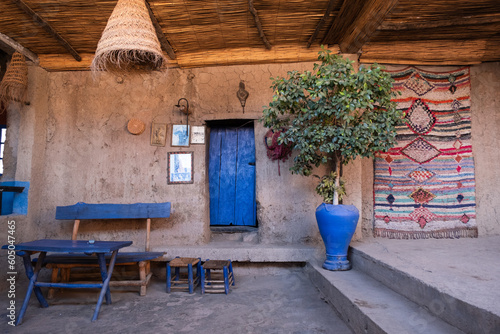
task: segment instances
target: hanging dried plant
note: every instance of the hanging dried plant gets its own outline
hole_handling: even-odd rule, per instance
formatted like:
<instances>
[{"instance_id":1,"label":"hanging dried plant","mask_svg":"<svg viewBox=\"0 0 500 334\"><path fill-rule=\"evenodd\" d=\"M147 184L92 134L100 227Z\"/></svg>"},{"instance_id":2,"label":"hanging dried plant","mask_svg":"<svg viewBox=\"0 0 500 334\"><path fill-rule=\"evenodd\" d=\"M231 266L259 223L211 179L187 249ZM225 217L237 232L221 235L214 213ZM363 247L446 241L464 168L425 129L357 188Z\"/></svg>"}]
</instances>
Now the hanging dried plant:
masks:
<instances>
[{"instance_id":1,"label":"hanging dried plant","mask_svg":"<svg viewBox=\"0 0 500 334\"><path fill-rule=\"evenodd\" d=\"M6 106L8 102L13 101L17 103L25 103L26 98L28 79L28 69L24 55L20 54L19 52L15 52L12 56L11 61L7 67L5 74L0 84L0 102Z\"/></svg>"},{"instance_id":2,"label":"hanging dried plant","mask_svg":"<svg viewBox=\"0 0 500 334\"><path fill-rule=\"evenodd\" d=\"M156 32L150 18L149 13L144 0L119 0L111 15L103 32L97 47L96 53L91 65L92 72L101 71L121 72L140 71L148 71L160 69L165 60Z\"/></svg>"}]
</instances>

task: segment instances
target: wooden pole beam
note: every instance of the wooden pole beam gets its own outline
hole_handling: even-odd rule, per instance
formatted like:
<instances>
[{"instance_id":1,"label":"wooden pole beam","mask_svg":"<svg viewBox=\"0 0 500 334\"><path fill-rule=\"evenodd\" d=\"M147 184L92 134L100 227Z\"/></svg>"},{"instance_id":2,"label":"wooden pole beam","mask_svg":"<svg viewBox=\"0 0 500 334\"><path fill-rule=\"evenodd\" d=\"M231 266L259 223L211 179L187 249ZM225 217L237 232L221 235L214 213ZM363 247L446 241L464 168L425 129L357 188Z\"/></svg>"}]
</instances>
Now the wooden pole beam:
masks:
<instances>
[{"instance_id":1,"label":"wooden pole beam","mask_svg":"<svg viewBox=\"0 0 500 334\"><path fill-rule=\"evenodd\" d=\"M161 45L163 49L172 60L176 60L176 55L173 49L167 39L159 23L154 14L148 1L146 1L146 5L148 9L151 20L156 31L157 36Z\"/></svg>"},{"instance_id":2,"label":"wooden pole beam","mask_svg":"<svg viewBox=\"0 0 500 334\"><path fill-rule=\"evenodd\" d=\"M41 27L59 42L77 61L81 61L81 57L75 49L56 31L51 27L49 23L42 18L34 11L22 0L10 0L15 4L23 11L29 16Z\"/></svg>"},{"instance_id":3,"label":"wooden pole beam","mask_svg":"<svg viewBox=\"0 0 500 334\"><path fill-rule=\"evenodd\" d=\"M341 0L330 0L327 6L327 8L324 15L319 22L315 29L315 30L308 40L307 47L309 48L315 40L317 36L323 27L330 14L333 9Z\"/></svg>"},{"instance_id":4,"label":"wooden pole beam","mask_svg":"<svg viewBox=\"0 0 500 334\"><path fill-rule=\"evenodd\" d=\"M253 0L248 0L249 5L249 9L253 16L258 30L259 31L259 35L266 48L266 49L270 50L272 47L267 38L263 30L258 14L257 10L255 9L253 4Z\"/></svg>"},{"instance_id":5,"label":"wooden pole beam","mask_svg":"<svg viewBox=\"0 0 500 334\"><path fill-rule=\"evenodd\" d=\"M399 0L361 0L347 1L345 0L337 17L323 41L329 44L338 43L343 53L357 53L382 23L386 17L395 6Z\"/></svg>"},{"instance_id":6,"label":"wooden pole beam","mask_svg":"<svg viewBox=\"0 0 500 334\"><path fill-rule=\"evenodd\" d=\"M27 58L31 60L35 65L39 65L39 59L37 55L27 48L23 46L8 36L1 33L0 34L0 43L2 43L8 46L14 50L22 54Z\"/></svg>"},{"instance_id":7,"label":"wooden pole beam","mask_svg":"<svg viewBox=\"0 0 500 334\"><path fill-rule=\"evenodd\" d=\"M485 61L500 61L500 44L498 39L496 43L491 40L484 39L482 40L466 40L462 41L450 40L434 40L408 41L395 43L387 42L379 42L367 43L363 48L363 52L360 58L360 63L371 63L375 62L389 64L402 64L415 65L419 64L450 65L475 64Z\"/></svg>"}]
</instances>

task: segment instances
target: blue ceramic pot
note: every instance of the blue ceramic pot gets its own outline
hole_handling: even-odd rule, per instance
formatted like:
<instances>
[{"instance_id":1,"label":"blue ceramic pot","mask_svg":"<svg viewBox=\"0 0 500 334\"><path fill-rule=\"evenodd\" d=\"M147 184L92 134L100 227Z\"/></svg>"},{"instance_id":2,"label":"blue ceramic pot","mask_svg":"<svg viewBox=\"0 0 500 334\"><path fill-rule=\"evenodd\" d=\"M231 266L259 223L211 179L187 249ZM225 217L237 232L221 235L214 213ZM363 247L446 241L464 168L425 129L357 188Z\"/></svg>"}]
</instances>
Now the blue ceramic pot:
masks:
<instances>
[{"instance_id":1,"label":"blue ceramic pot","mask_svg":"<svg viewBox=\"0 0 500 334\"><path fill-rule=\"evenodd\" d=\"M324 242L326 250L326 260L323 265L324 269L336 271L348 270L351 269L351 265L347 258L347 250L356 228L359 217L359 211L354 205L337 205L322 203L316 210L316 217L320 233Z\"/></svg>"}]
</instances>

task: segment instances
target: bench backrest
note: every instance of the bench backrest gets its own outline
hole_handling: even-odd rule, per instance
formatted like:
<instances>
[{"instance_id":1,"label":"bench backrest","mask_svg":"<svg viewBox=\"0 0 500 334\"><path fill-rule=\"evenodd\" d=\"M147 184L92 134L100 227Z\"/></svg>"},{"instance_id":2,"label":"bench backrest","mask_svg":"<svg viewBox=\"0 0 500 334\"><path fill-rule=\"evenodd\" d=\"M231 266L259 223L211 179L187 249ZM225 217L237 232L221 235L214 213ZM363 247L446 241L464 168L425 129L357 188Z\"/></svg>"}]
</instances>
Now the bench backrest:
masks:
<instances>
[{"instance_id":1,"label":"bench backrest","mask_svg":"<svg viewBox=\"0 0 500 334\"><path fill-rule=\"evenodd\" d=\"M81 202L68 206L58 206L56 209L56 219L77 219L81 220L88 219L129 219L152 218L167 218L170 216L171 206L171 202L159 203L145 203L123 204L89 204Z\"/></svg>"},{"instance_id":2,"label":"bench backrest","mask_svg":"<svg viewBox=\"0 0 500 334\"><path fill-rule=\"evenodd\" d=\"M146 239L145 250L150 252L150 234L151 218L166 218L170 217L171 209L171 202L159 203L145 203L123 204L89 204L80 202L76 204L68 206L60 206L56 207L56 219L61 220L75 220L73 228L72 240L77 240L77 236L80 220L85 220L94 219L98 220L113 219L147 219L146 224Z\"/></svg>"}]
</instances>

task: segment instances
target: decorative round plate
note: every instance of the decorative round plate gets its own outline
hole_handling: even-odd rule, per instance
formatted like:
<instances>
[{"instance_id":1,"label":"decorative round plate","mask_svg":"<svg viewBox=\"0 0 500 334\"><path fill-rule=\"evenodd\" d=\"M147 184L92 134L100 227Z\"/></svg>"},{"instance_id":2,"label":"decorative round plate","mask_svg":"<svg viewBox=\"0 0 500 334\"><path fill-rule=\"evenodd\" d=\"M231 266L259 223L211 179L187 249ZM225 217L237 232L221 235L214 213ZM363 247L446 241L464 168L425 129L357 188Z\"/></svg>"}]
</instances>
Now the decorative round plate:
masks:
<instances>
[{"instance_id":1,"label":"decorative round plate","mask_svg":"<svg viewBox=\"0 0 500 334\"><path fill-rule=\"evenodd\" d=\"M139 135L143 133L145 129L145 124L141 120L135 119L131 119L128 123L127 128L130 133L135 135Z\"/></svg>"}]
</instances>

